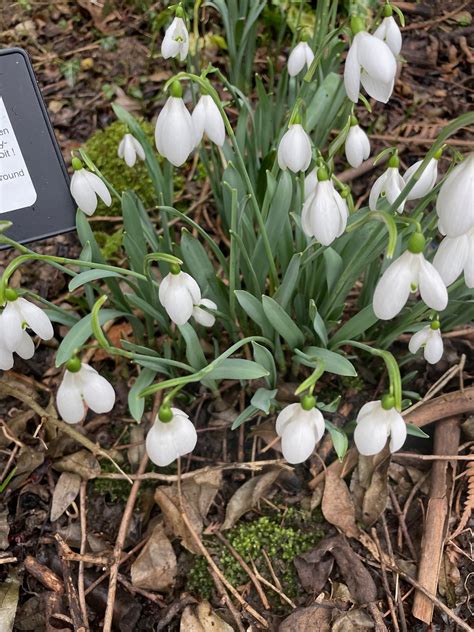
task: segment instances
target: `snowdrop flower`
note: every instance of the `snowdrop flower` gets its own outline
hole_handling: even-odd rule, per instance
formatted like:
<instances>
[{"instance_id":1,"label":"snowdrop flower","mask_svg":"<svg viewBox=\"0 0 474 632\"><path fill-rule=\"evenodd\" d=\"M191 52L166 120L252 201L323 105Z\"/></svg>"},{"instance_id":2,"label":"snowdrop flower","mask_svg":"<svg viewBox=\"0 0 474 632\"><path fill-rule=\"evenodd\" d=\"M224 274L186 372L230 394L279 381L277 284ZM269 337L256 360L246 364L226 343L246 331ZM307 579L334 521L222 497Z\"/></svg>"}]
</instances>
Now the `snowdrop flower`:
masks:
<instances>
[{"instance_id":1,"label":"snowdrop flower","mask_svg":"<svg viewBox=\"0 0 474 632\"><path fill-rule=\"evenodd\" d=\"M474 227L464 235L457 237L445 237L442 241L438 248L433 261L433 265L438 271L446 286L451 285L460 275L464 271L465 282L468 288L474 288Z\"/></svg>"},{"instance_id":2,"label":"snowdrop flower","mask_svg":"<svg viewBox=\"0 0 474 632\"><path fill-rule=\"evenodd\" d=\"M354 168L358 167L370 156L370 142L368 137L364 130L359 126L356 117L351 117L351 126L345 142L345 153L348 163Z\"/></svg>"},{"instance_id":3,"label":"snowdrop flower","mask_svg":"<svg viewBox=\"0 0 474 632\"><path fill-rule=\"evenodd\" d=\"M181 62L186 59L189 49L189 36L184 19L183 18L184 14L183 11L178 9L176 12L176 16L166 30L165 35L161 47L161 52L164 59L173 58L179 58Z\"/></svg>"},{"instance_id":4,"label":"snowdrop flower","mask_svg":"<svg viewBox=\"0 0 474 632\"><path fill-rule=\"evenodd\" d=\"M350 100L357 104L361 83L369 95L376 100L385 103L389 100L393 90L397 66L395 57L387 44L379 38L364 31L364 27L361 18L353 18L351 23L354 37L346 59L344 71L344 80L346 92Z\"/></svg>"},{"instance_id":5,"label":"snowdrop flower","mask_svg":"<svg viewBox=\"0 0 474 632\"><path fill-rule=\"evenodd\" d=\"M314 192L316 188L318 182L317 173L317 168L311 170L305 178L304 183L304 200L306 201Z\"/></svg>"},{"instance_id":6,"label":"snowdrop flower","mask_svg":"<svg viewBox=\"0 0 474 632\"><path fill-rule=\"evenodd\" d=\"M80 362L79 358L73 357L67 364L65 373L56 397L57 409L62 419L69 424L78 423L85 417L88 407L98 414L108 412L113 408L115 401L115 392L110 383L93 368L87 364Z\"/></svg>"},{"instance_id":7,"label":"snowdrop flower","mask_svg":"<svg viewBox=\"0 0 474 632\"><path fill-rule=\"evenodd\" d=\"M326 246L330 245L333 241L343 233L346 227L348 215L348 210L346 202L336 190L325 168L320 168L317 172L317 177L318 181L315 188L310 196L306 200L303 207L301 219L302 228L306 235L310 237L314 237L321 243Z\"/></svg>"},{"instance_id":8,"label":"snowdrop flower","mask_svg":"<svg viewBox=\"0 0 474 632\"><path fill-rule=\"evenodd\" d=\"M120 159L124 159L127 166L132 167L135 165L137 157L145 161L145 153L143 148L139 141L130 133L126 133L120 142L117 154Z\"/></svg>"},{"instance_id":9,"label":"snowdrop flower","mask_svg":"<svg viewBox=\"0 0 474 632\"><path fill-rule=\"evenodd\" d=\"M470 153L463 161L454 168L443 183L440 189L437 200L436 209L441 224L440 230L449 237L457 237L467 233L474 225L474 153Z\"/></svg>"},{"instance_id":10,"label":"snowdrop flower","mask_svg":"<svg viewBox=\"0 0 474 632\"><path fill-rule=\"evenodd\" d=\"M149 457L152 462L159 466L164 467L170 464L178 458L193 451L197 442L197 436L196 429L186 413L178 409L163 405L160 409L155 421L146 438L146 450Z\"/></svg>"},{"instance_id":11,"label":"snowdrop flower","mask_svg":"<svg viewBox=\"0 0 474 632\"><path fill-rule=\"evenodd\" d=\"M202 303L200 288L194 279L188 274L180 270L179 266L172 264L170 267L171 271L162 281L159 288L159 299L172 321L178 325L183 325L190 319L196 307Z\"/></svg>"},{"instance_id":12,"label":"snowdrop flower","mask_svg":"<svg viewBox=\"0 0 474 632\"><path fill-rule=\"evenodd\" d=\"M0 370L8 371L13 367L14 361L13 353L16 353L25 360L29 360L33 357L35 350L35 346L32 339L26 331L22 330L21 336L13 349L9 348L13 345L7 344L8 338L8 333L4 326L2 316L0 314Z\"/></svg>"},{"instance_id":13,"label":"snowdrop flower","mask_svg":"<svg viewBox=\"0 0 474 632\"><path fill-rule=\"evenodd\" d=\"M11 353L15 352L25 359L31 358L34 352L34 346L32 341L24 329L25 325L32 329L34 333L44 340L50 340L54 334L53 327L50 320L44 311L38 306L23 298L18 296L14 289L8 288L5 293L7 301L6 305L1 315L2 343L5 349Z\"/></svg>"},{"instance_id":14,"label":"snowdrop flower","mask_svg":"<svg viewBox=\"0 0 474 632\"><path fill-rule=\"evenodd\" d=\"M413 200L421 198L431 192L435 185L438 173L438 161L440 154L439 152L438 159L436 156L428 162L421 176L408 194L405 200ZM405 185L411 180L415 173L422 163L422 160L418 161L408 168L403 177Z\"/></svg>"},{"instance_id":15,"label":"snowdrop flower","mask_svg":"<svg viewBox=\"0 0 474 632\"><path fill-rule=\"evenodd\" d=\"M288 60L288 74L293 77L299 74L305 66L309 69L314 59L314 53L306 42L299 42L291 53Z\"/></svg>"},{"instance_id":16,"label":"snowdrop flower","mask_svg":"<svg viewBox=\"0 0 474 632\"><path fill-rule=\"evenodd\" d=\"M389 448L392 453L400 449L403 445L406 439L407 433L406 425L401 415L394 407L394 398L390 395L385 395L381 401L374 401L366 403L360 410L356 420L356 427L354 433L354 440L359 453L365 456L370 456L379 453L385 446L388 436L390 440Z\"/></svg>"},{"instance_id":17,"label":"snowdrop flower","mask_svg":"<svg viewBox=\"0 0 474 632\"><path fill-rule=\"evenodd\" d=\"M196 136L196 146L200 143L204 134L205 133L210 140L220 147L224 144L225 138L225 128L222 116L216 104L210 95L202 95L199 100L192 114L192 120Z\"/></svg>"},{"instance_id":18,"label":"snowdrop flower","mask_svg":"<svg viewBox=\"0 0 474 632\"><path fill-rule=\"evenodd\" d=\"M167 100L156 121L155 134L155 141L158 152L166 158L175 166L179 166L183 164L195 147L196 136L191 115L187 109L182 98L182 89L179 82L173 82L170 91L171 95Z\"/></svg>"},{"instance_id":19,"label":"snowdrop flower","mask_svg":"<svg viewBox=\"0 0 474 632\"><path fill-rule=\"evenodd\" d=\"M209 310L216 310L218 306L214 302L208 299L201 299L200 304L193 307L192 316L196 321L198 323L206 327L212 327L216 321L215 316L201 307L205 307Z\"/></svg>"},{"instance_id":20,"label":"snowdrop flower","mask_svg":"<svg viewBox=\"0 0 474 632\"><path fill-rule=\"evenodd\" d=\"M398 170L399 164L399 160L397 156L392 156L389 160L387 169L374 183L370 192L369 199L369 207L372 211L376 210L377 202L382 193L384 194L390 204L393 204L405 186L405 182ZM405 201L403 201L397 209L397 213L402 213L404 208Z\"/></svg>"},{"instance_id":21,"label":"snowdrop flower","mask_svg":"<svg viewBox=\"0 0 474 632\"><path fill-rule=\"evenodd\" d=\"M448 296L445 284L435 267L424 258L423 254L425 240L421 233L415 233L410 237L407 250L387 268L376 286L373 299L373 307L375 315L380 319L388 320L396 316L405 305L411 292L415 291L419 288L422 299L427 306L437 311L441 311L446 308L448 301Z\"/></svg>"},{"instance_id":22,"label":"snowdrop flower","mask_svg":"<svg viewBox=\"0 0 474 632\"><path fill-rule=\"evenodd\" d=\"M389 5L384 6L384 19L374 33L374 36L385 42L392 52L394 56L397 56L400 52L402 45L402 36L399 28L393 16L393 8Z\"/></svg>"},{"instance_id":23,"label":"snowdrop flower","mask_svg":"<svg viewBox=\"0 0 474 632\"><path fill-rule=\"evenodd\" d=\"M324 434L325 426L324 420L321 413L315 406L315 398L307 395L303 397L299 403L290 404L283 409L279 414L276 421L276 432L281 438L281 445L284 458L291 464L301 463L311 456L317 443Z\"/></svg>"},{"instance_id":24,"label":"snowdrop flower","mask_svg":"<svg viewBox=\"0 0 474 632\"><path fill-rule=\"evenodd\" d=\"M425 360L431 364L436 364L441 358L443 354L443 342L441 334L439 321L435 320L429 325L424 327L413 335L410 340L408 347L410 352L414 354L422 347Z\"/></svg>"},{"instance_id":25,"label":"snowdrop flower","mask_svg":"<svg viewBox=\"0 0 474 632\"><path fill-rule=\"evenodd\" d=\"M289 125L289 128L282 138L278 148L278 162L280 169L284 170L288 168L295 173L299 171L306 171L311 161L312 154L310 138L300 123L300 121ZM296 118L297 121L300 119Z\"/></svg>"},{"instance_id":26,"label":"snowdrop flower","mask_svg":"<svg viewBox=\"0 0 474 632\"><path fill-rule=\"evenodd\" d=\"M71 178L70 187L71 194L80 210L81 210L87 215L91 216L96 210L99 196L106 206L110 206L112 202L111 195L104 182L95 174L85 169L79 159L75 157L72 161L72 165L74 172Z\"/></svg>"}]
</instances>

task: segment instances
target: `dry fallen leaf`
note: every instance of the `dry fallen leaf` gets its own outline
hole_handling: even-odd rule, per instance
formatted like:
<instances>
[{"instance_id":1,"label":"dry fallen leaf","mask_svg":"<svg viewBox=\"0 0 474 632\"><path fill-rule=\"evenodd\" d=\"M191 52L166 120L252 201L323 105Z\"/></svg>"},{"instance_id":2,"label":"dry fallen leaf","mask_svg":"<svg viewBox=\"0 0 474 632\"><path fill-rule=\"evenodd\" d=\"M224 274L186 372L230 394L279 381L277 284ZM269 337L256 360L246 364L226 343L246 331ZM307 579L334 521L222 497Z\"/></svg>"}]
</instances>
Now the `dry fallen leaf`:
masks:
<instances>
[{"instance_id":1,"label":"dry fallen leaf","mask_svg":"<svg viewBox=\"0 0 474 632\"><path fill-rule=\"evenodd\" d=\"M70 472L63 472L60 476L56 484L53 494L51 506L51 512L50 519L53 522L59 518L75 499L79 491L81 483L81 477L77 474Z\"/></svg>"},{"instance_id":2,"label":"dry fallen leaf","mask_svg":"<svg viewBox=\"0 0 474 632\"><path fill-rule=\"evenodd\" d=\"M359 529L356 524L355 519L355 506L350 492L344 480L337 474L327 468L325 479L325 485L322 503L322 512L325 519L349 537L357 538L359 534Z\"/></svg>"},{"instance_id":3,"label":"dry fallen leaf","mask_svg":"<svg viewBox=\"0 0 474 632\"><path fill-rule=\"evenodd\" d=\"M355 603L364 604L374 602L377 597L377 589L371 576L362 562L349 545L345 538L341 534L323 540L313 549L295 558L294 562L301 582L306 591L317 595L322 591L331 571L332 565L330 558L334 559Z\"/></svg>"},{"instance_id":4,"label":"dry fallen leaf","mask_svg":"<svg viewBox=\"0 0 474 632\"><path fill-rule=\"evenodd\" d=\"M137 558L133 563L131 567L131 583L138 588L164 592L170 590L174 585L177 572L177 561L175 553L170 541L165 532L162 523L158 523L154 528L149 539Z\"/></svg>"},{"instance_id":5,"label":"dry fallen leaf","mask_svg":"<svg viewBox=\"0 0 474 632\"><path fill-rule=\"evenodd\" d=\"M180 632L233 632L233 628L217 615L212 609L208 601L203 601L196 606L187 606L183 612L180 623Z\"/></svg>"},{"instance_id":6,"label":"dry fallen leaf","mask_svg":"<svg viewBox=\"0 0 474 632\"><path fill-rule=\"evenodd\" d=\"M356 507L356 513L357 519L362 521L365 526L372 526L384 511L388 500L388 472L390 465L390 457L388 449L376 455L372 456L365 456L359 455L358 465L352 476L351 483L351 490Z\"/></svg>"},{"instance_id":7,"label":"dry fallen leaf","mask_svg":"<svg viewBox=\"0 0 474 632\"><path fill-rule=\"evenodd\" d=\"M95 456L87 450L84 449L63 457L54 462L53 469L62 472L70 472L78 474L83 480L89 480L95 478L101 471L100 465Z\"/></svg>"},{"instance_id":8,"label":"dry fallen leaf","mask_svg":"<svg viewBox=\"0 0 474 632\"><path fill-rule=\"evenodd\" d=\"M19 582L15 572L11 569L10 573L0 585L0 611L1 615L0 622L0 632L10 632L14 627L14 622L16 614L19 595Z\"/></svg>"},{"instance_id":9,"label":"dry fallen leaf","mask_svg":"<svg viewBox=\"0 0 474 632\"><path fill-rule=\"evenodd\" d=\"M331 632L362 632L369 629L373 629L375 626L373 621L367 613L360 609L353 609L346 612L342 612L333 622L331 628Z\"/></svg>"},{"instance_id":10,"label":"dry fallen leaf","mask_svg":"<svg viewBox=\"0 0 474 632\"><path fill-rule=\"evenodd\" d=\"M311 631L318 632L330 632L331 628L330 624L332 615L332 609L327 607L316 605L298 608L291 613L279 626L278 632L307 632Z\"/></svg>"},{"instance_id":11,"label":"dry fallen leaf","mask_svg":"<svg viewBox=\"0 0 474 632\"><path fill-rule=\"evenodd\" d=\"M263 474L250 479L243 484L234 494L227 505L225 519L221 529L229 529L237 522L240 517L255 506L261 498L267 495L270 489L280 474L281 470L276 468L270 470Z\"/></svg>"},{"instance_id":12,"label":"dry fallen leaf","mask_svg":"<svg viewBox=\"0 0 474 632\"><path fill-rule=\"evenodd\" d=\"M184 511L197 534L201 534L203 530L203 521L220 487L222 480L222 473L219 469L205 473L199 474L182 482L181 488L182 494L182 508L180 502L177 483L169 487L159 486L155 492L155 501L160 507L164 517L165 525L168 534L179 537L184 547L195 554L200 552L194 540L182 518L182 511Z\"/></svg>"}]
</instances>

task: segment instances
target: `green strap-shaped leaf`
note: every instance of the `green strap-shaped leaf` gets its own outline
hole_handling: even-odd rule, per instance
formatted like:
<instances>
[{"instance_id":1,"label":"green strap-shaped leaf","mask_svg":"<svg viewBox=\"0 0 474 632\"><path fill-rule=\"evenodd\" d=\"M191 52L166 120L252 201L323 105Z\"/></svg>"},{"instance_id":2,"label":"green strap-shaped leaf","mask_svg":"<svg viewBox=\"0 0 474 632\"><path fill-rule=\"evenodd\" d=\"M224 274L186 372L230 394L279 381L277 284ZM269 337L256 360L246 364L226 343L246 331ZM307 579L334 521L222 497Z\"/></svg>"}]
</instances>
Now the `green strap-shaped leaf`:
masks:
<instances>
[{"instance_id":1,"label":"green strap-shaped leaf","mask_svg":"<svg viewBox=\"0 0 474 632\"><path fill-rule=\"evenodd\" d=\"M273 327L288 344L292 350L293 349L304 344L304 337L303 333L295 323L287 312L274 300L267 296L262 296L262 305L265 315Z\"/></svg>"}]
</instances>

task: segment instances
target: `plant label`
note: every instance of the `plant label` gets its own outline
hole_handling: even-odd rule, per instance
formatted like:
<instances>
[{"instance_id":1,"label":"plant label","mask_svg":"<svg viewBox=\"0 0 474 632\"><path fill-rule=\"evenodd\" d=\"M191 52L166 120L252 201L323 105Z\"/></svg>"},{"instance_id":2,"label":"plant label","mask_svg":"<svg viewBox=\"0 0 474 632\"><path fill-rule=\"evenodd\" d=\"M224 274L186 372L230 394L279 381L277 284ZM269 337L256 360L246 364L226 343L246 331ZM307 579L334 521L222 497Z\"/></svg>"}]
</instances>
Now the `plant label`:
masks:
<instances>
[{"instance_id":1,"label":"plant label","mask_svg":"<svg viewBox=\"0 0 474 632\"><path fill-rule=\"evenodd\" d=\"M7 236L19 242L25 242L53 236L74 229L76 206L70 194L68 174L58 145L27 54L21 49L0 50L0 220L12 221L13 226L6 231Z\"/></svg>"}]
</instances>

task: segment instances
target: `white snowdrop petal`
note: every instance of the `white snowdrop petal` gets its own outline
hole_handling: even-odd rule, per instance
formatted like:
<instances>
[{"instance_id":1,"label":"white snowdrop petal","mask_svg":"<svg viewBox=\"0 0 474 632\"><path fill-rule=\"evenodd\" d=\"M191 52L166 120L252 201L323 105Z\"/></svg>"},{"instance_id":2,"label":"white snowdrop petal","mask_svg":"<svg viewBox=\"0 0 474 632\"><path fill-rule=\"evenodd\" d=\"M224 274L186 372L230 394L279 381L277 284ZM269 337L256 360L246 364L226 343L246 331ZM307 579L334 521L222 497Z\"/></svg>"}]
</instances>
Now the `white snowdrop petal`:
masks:
<instances>
[{"instance_id":1,"label":"white snowdrop petal","mask_svg":"<svg viewBox=\"0 0 474 632\"><path fill-rule=\"evenodd\" d=\"M7 302L6 306L2 313L1 318L2 318L1 322L3 330L5 333L3 344L12 353L18 345L21 339L23 331L23 319L20 312L16 306L15 302Z\"/></svg>"},{"instance_id":2,"label":"white snowdrop petal","mask_svg":"<svg viewBox=\"0 0 474 632\"><path fill-rule=\"evenodd\" d=\"M340 231L341 219L340 212L337 204L334 199L334 188L330 180L319 182L309 210L309 220L313 234L318 241L326 246L330 245L336 238Z\"/></svg>"},{"instance_id":3,"label":"white snowdrop petal","mask_svg":"<svg viewBox=\"0 0 474 632\"><path fill-rule=\"evenodd\" d=\"M214 315L201 308L200 306L194 306L192 316L196 321L199 324L205 327L212 327L214 324L216 319Z\"/></svg>"},{"instance_id":4,"label":"white snowdrop petal","mask_svg":"<svg viewBox=\"0 0 474 632\"><path fill-rule=\"evenodd\" d=\"M294 416L303 411L302 406L298 403L292 403L283 408L277 417L276 421L275 430L280 437L285 428Z\"/></svg>"},{"instance_id":5,"label":"white snowdrop petal","mask_svg":"<svg viewBox=\"0 0 474 632\"><path fill-rule=\"evenodd\" d=\"M307 418L298 415L286 425L283 431L281 439L281 447L284 458L291 464L296 464L301 463L310 457L314 450L316 443L316 433L313 424L309 423Z\"/></svg>"},{"instance_id":6,"label":"white snowdrop petal","mask_svg":"<svg viewBox=\"0 0 474 632\"><path fill-rule=\"evenodd\" d=\"M7 371L12 368L14 364L14 360L13 353L1 344L0 345L0 370Z\"/></svg>"},{"instance_id":7,"label":"white snowdrop petal","mask_svg":"<svg viewBox=\"0 0 474 632\"><path fill-rule=\"evenodd\" d=\"M414 354L425 344L428 338L430 327L426 326L420 330L413 335L410 339L408 347L410 352Z\"/></svg>"},{"instance_id":8,"label":"white snowdrop petal","mask_svg":"<svg viewBox=\"0 0 474 632\"><path fill-rule=\"evenodd\" d=\"M314 408L309 411L307 411L307 415L311 422L314 428L316 440L317 443L321 439L324 434L325 430L325 423L324 418L320 410Z\"/></svg>"},{"instance_id":9,"label":"white snowdrop petal","mask_svg":"<svg viewBox=\"0 0 474 632\"><path fill-rule=\"evenodd\" d=\"M370 156L370 142L365 132L361 129L359 125L355 125L350 128L345 144L345 152L348 163L354 168L358 167Z\"/></svg>"},{"instance_id":10,"label":"white snowdrop petal","mask_svg":"<svg viewBox=\"0 0 474 632\"><path fill-rule=\"evenodd\" d=\"M217 106L210 96L206 95L208 99L206 107L206 121L205 130L208 138L218 146L221 148L225 141L225 125L221 114Z\"/></svg>"},{"instance_id":11,"label":"white snowdrop petal","mask_svg":"<svg viewBox=\"0 0 474 632\"><path fill-rule=\"evenodd\" d=\"M34 343L32 339L27 332L23 331L22 336L18 344L15 349L15 351L19 356L25 360L31 359L35 352L35 347Z\"/></svg>"},{"instance_id":12,"label":"white snowdrop petal","mask_svg":"<svg viewBox=\"0 0 474 632\"><path fill-rule=\"evenodd\" d=\"M77 375L66 370L64 377L58 389L56 397L56 403L59 414L64 421L68 423L78 423L84 418L86 410L83 401L79 384L77 379Z\"/></svg>"},{"instance_id":13,"label":"white snowdrop petal","mask_svg":"<svg viewBox=\"0 0 474 632\"><path fill-rule=\"evenodd\" d=\"M183 456L193 451L197 442L197 433L194 424L190 421L188 417L182 414L175 414L173 421L174 426L175 442L179 456Z\"/></svg>"},{"instance_id":14,"label":"white snowdrop petal","mask_svg":"<svg viewBox=\"0 0 474 632\"><path fill-rule=\"evenodd\" d=\"M392 52L386 43L376 37L365 32L361 32L361 42L358 47L358 52L357 57L360 64L370 78L379 83L389 83L394 79L396 72L396 60Z\"/></svg>"},{"instance_id":15,"label":"white snowdrop petal","mask_svg":"<svg viewBox=\"0 0 474 632\"><path fill-rule=\"evenodd\" d=\"M164 305L164 306L171 320L178 325L183 325L189 320L192 314L194 305L193 304L193 300L187 288L179 285L173 288L173 292L172 296L168 296Z\"/></svg>"},{"instance_id":16,"label":"white snowdrop petal","mask_svg":"<svg viewBox=\"0 0 474 632\"><path fill-rule=\"evenodd\" d=\"M179 457L178 451L174 441L174 435L171 427L169 427L172 422L164 423L157 419L150 430L147 435L145 444L147 453L151 461L155 464L161 467L165 467L169 465Z\"/></svg>"},{"instance_id":17,"label":"white snowdrop petal","mask_svg":"<svg viewBox=\"0 0 474 632\"><path fill-rule=\"evenodd\" d=\"M304 183L304 197L305 201L313 194L316 188L318 183L317 176L317 169L312 169L305 178Z\"/></svg>"},{"instance_id":18,"label":"white snowdrop petal","mask_svg":"<svg viewBox=\"0 0 474 632\"><path fill-rule=\"evenodd\" d=\"M436 182L437 176L437 170L438 160L432 159L425 168L420 178L409 193L406 199L411 200L420 199L429 193L433 188ZM408 168L403 177L404 182L407 184L422 163L422 160L418 161Z\"/></svg>"},{"instance_id":19,"label":"white snowdrop petal","mask_svg":"<svg viewBox=\"0 0 474 632\"><path fill-rule=\"evenodd\" d=\"M304 67L306 63L305 42L299 42L290 54L288 61L288 74L293 77L299 74Z\"/></svg>"},{"instance_id":20,"label":"white snowdrop petal","mask_svg":"<svg viewBox=\"0 0 474 632\"><path fill-rule=\"evenodd\" d=\"M474 226L474 152L466 157L464 161L455 167L442 185L438 194L436 208L439 217L442 223L445 234L451 237L456 237L466 233Z\"/></svg>"},{"instance_id":21,"label":"white snowdrop petal","mask_svg":"<svg viewBox=\"0 0 474 632\"><path fill-rule=\"evenodd\" d=\"M393 16L385 17L374 33L374 36L385 42L395 56L399 54L402 46L402 36L399 28Z\"/></svg>"},{"instance_id":22,"label":"white snowdrop petal","mask_svg":"<svg viewBox=\"0 0 474 632\"><path fill-rule=\"evenodd\" d=\"M375 401L370 401L363 405L359 412L357 416L357 422L362 421L366 416L373 415L382 411L384 411L379 400Z\"/></svg>"},{"instance_id":23,"label":"white snowdrop petal","mask_svg":"<svg viewBox=\"0 0 474 632\"><path fill-rule=\"evenodd\" d=\"M85 174L85 169L81 169L74 172L71 178L70 189L71 194L75 201L79 209L88 215L92 215L95 211L97 207L97 197L95 192L92 188Z\"/></svg>"},{"instance_id":24,"label":"white snowdrop petal","mask_svg":"<svg viewBox=\"0 0 474 632\"><path fill-rule=\"evenodd\" d=\"M21 297L20 297L15 301L23 319L34 332L43 340L50 340L54 334L53 326L49 318L41 308L27 300Z\"/></svg>"},{"instance_id":25,"label":"white snowdrop petal","mask_svg":"<svg viewBox=\"0 0 474 632\"><path fill-rule=\"evenodd\" d=\"M198 305L202 302L201 297L201 292L199 286L195 280L192 276L185 272L181 272L179 276L179 280L182 285L187 289L191 296L194 304Z\"/></svg>"},{"instance_id":26,"label":"white snowdrop petal","mask_svg":"<svg viewBox=\"0 0 474 632\"><path fill-rule=\"evenodd\" d=\"M204 134L206 114L205 107L204 96L201 96L192 113L192 119L195 132L196 146L200 143L202 139Z\"/></svg>"},{"instance_id":27,"label":"white snowdrop petal","mask_svg":"<svg viewBox=\"0 0 474 632\"><path fill-rule=\"evenodd\" d=\"M369 206L370 210L374 211L376 210L377 202L381 194L384 189L387 176L387 172L382 173L374 183L371 189L369 196Z\"/></svg>"},{"instance_id":28,"label":"white snowdrop petal","mask_svg":"<svg viewBox=\"0 0 474 632\"><path fill-rule=\"evenodd\" d=\"M85 372L81 368L82 393L85 401L89 407L95 412L99 414L109 412L113 407L115 403L115 392L111 384L103 377L97 373L93 374Z\"/></svg>"},{"instance_id":29,"label":"white snowdrop petal","mask_svg":"<svg viewBox=\"0 0 474 632\"><path fill-rule=\"evenodd\" d=\"M392 94L394 86L394 79L384 82L375 79L366 72L363 69L360 76L360 82L368 94L377 101L384 103L388 102Z\"/></svg>"},{"instance_id":30,"label":"white snowdrop petal","mask_svg":"<svg viewBox=\"0 0 474 632\"><path fill-rule=\"evenodd\" d=\"M293 124L284 135L280 143L278 151L278 161L281 169L289 168L292 172L305 171L308 167L311 161L311 143L308 136L300 124Z\"/></svg>"},{"instance_id":31,"label":"white snowdrop petal","mask_svg":"<svg viewBox=\"0 0 474 632\"><path fill-rule=\"evenodd\" d=\"M361 71L357 56L358 54L358 47L360 39L359 36L361 34L356 34L353 41L346 58L344 70L344 83L346 92L349 99L355 103L358 103L360 88L360 77Z\"/></svg>"},{"instance_id":32,"label":"white snowdrop petal","mask_svg":"<svg viewBox=\"0 0 474 632\"><path fill-rule=\"evenodd\" d=\"M365 456L373 455L379 453L385 446L387 439L388 432L387 425L383 414L371 414L365 416L361 419L358 418L356 427L354 431L354 441L359 453Z\"/></svg>"},{"instance_id":33,"label":"white snowdrop petal","mask_svg":"<svg viewBox=\"0 0 474 632\"><path fill-rule=\"evenodd\" d=\"M446 287L439 273L433 265L422 257L419 274L419 288L421 297L427 306L437 311L443 311L446 307L448 303L448 295Z\"/></svg>"},{"instance_id":34,"label":"white snowdrop petal","mask_svg":"<svg viewBox=\"0 0 474 632\"><path fill-rule=\"evenodd\" d=\"M117 154L120 159L123 159L124 155L126 139L127 134L125 134L122 138L120 142L118 147Z\"/></svg>"},{"instance_id":35,"label":"white snowdrop petal","mask_svg":"<svg viewBox=\"0 0 474 632\"><path fill-rule=\"evenodd\" d=\"M186 160L195 147L195 132L191 116L186 108L182 99L177 97L169 97L167 101L168 106L164 114L164 118L155 130L155 138L159 152L175 166L181 166Z\"/></svg>"},{"instance_id":36,"label":"white snowdrop petal","mask_svg":"<svg viewBox=\"0 0 474 632\"><path fill-rule=\"evenodd\" d=\"M103 201L106 206L110 206L112 202L111 195L107 187L100 177L93 173L86 170L84 170L84 175L90 186L97 196Z\"/></svg>"},{"instance_id":37,"label":"white snowdrop petal","mask_svg":"<svg viewBox=\"0 0 474 632\"><path fill-rule=\"evenodd\" d=\"M424 356L427 362L431 364L435 364L441 360L443 354L444 348L442 337L440 330L430 330L430 334L428 337L424 350Z\"/></svg>"},{"instance_id":38,"label":"white snowdrop petal","mask_svg":"<svg viewBox=\"0 0 474 632\"><path fill-rule=\"evenodd\" d=\"M392 408L391 410L385 411L390 433L390 440L389 447L391 453L398 451L402 447L405 442L407 434L407 429L406 424L399 412Z\"/></svg>"},{"instance_id":39,"label":"white snowdrop petal","mask_svg":"<svg viewBox=\"0 0 474 632\"><path fill-rule=\"evenodd\" d=\"M386 176L384 187L386 197L389 203L392 204L394 203L400 194L405 185L405 183L403 179L400 175L397 168L393 167L389 167L386 172ZM404 202L403 201L397 209L400 214L403 210L404 206Z\"/></svg>"},{"instance_id":40,"label":"white snowdrop petal","mask_svg":"<svg viewBox=\"0 0 474 632\"><path fill-rule=\"evenodd\" d=\"M134 166L136 162L136 152L135 147L131 138L128 138L124 150L124 158L125 162L130 168Z\"/></svg>"},{"instance_id":41,"label":"white snowdrop petal","mask_svg":"<svg viewBox=\"0 0 474 632\"><path fill-rule=\"evenodd\" d=\"M471 235L469 237L469 248L464 269L465 282L468 288L474 288L474 231L471 231Z\"/></svg>"},{"instance_id":42,"label":"white snowdrop petal","mask_svg":"<svg viewBox=\"0 0 474 632\"><path fill-rule=\"evenodd\" d=\"M468 259L469 246L467 235L454 238L445 237L440 244L433 260L433 265L439 273L445 285L449 286L460 276Z\"/></svg>"},{"instance_id":43,"label":"white snowdrop petal","mask_svg":"<svg viewBox=\"0 0 474 632\"><path fill-rule=\"evenodd\" d=\"M135 151L137 155L141 160L145 160L146 157L144 149L140 142L134 137L132 135L132 141L135 148Z\"/></svg>"},{"instance_id":44,"label":"white snowdrop petal","mask_svg":"<svg viewBox=\"0 0 474 632\"><path fill-rule=\"evenodd\" d=\"M410 292L413 275L411 263L412 263L412 257L411 253L405 253L391 264L386 270L379 281L375 289L373 300L373 309L377 317L383 320L388 320L396 316L401 310L407 302Z\"/></svg>"}]
</instances>

